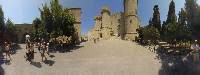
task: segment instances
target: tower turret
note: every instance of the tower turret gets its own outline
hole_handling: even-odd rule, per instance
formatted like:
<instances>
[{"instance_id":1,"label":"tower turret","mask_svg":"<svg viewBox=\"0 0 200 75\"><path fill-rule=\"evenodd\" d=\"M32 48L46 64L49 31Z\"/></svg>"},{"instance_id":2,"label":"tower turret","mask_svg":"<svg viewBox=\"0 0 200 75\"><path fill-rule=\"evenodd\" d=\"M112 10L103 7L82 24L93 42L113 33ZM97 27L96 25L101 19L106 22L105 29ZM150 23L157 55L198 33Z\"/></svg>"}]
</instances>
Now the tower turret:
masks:
<instances>
[{"instance_id":1,"label":"tower turret","mask_svg":"<svg viewBox=\"0 0 200 75\"><path fill-rule=\"evenodd\" d=\"M139 22L137 14L137 10L138 0L124 0L124 14L125 24L125 28L124 39L127 40L135 40L135 37L139 36L138 35L136 31L136 30L139 26Z\"/></svg>"},{"instance_id":2,"label":"tower turret","mask_svg":"<svg viewBox=\"0 0 200 75\"><path fill-rule=\"evenodd\" d=\"M104 39L108 39L111 37L110 33L111 35L110 30L111 32L110 27L111 23L110 14L111 16L110 10L108 6L103 6L102 9L101 13L102 17L102 31L103 35L102 33Z\"/></svg>"}]
</instances>

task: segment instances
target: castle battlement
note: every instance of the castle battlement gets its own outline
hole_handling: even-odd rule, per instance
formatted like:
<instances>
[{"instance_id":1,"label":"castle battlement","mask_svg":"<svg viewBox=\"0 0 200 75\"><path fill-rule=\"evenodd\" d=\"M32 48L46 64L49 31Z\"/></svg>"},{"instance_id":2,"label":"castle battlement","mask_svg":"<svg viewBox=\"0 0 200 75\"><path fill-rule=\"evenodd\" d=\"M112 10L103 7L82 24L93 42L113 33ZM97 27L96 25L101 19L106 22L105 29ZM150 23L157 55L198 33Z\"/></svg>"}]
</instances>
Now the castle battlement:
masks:
<instances>
[{"instance_id":1,"label":"castle battlement","mask_svg":"<svg viewBox=\"0 0 200 75\"><path fill-rule=\"evenodd\" d=\"M137 7L138 1L136 0L124 0L124 12L111 13L110 8L108 6L104 6L102 7L100 16L95 16L94 18L95 24L93 29L91 29L90 34L88 37L91 37L91 41L93 39L98 39L100 38L104 39L108 39L114 36L116 37L120 37L121 39L130 40L135 40L135 36L136 38L138 34L137 34L136 30L139 26L139 20L137 14Z\"/></svg>"}]
</instances>

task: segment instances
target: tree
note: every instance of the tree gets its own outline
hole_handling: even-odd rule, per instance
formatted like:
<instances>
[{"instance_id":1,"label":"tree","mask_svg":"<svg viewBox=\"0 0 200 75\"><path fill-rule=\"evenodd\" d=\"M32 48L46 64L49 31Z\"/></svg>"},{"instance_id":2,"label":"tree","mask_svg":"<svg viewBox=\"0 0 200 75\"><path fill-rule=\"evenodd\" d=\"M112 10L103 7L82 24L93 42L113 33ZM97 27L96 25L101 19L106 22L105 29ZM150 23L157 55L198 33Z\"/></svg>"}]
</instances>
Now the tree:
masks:
<instances>
[{"instance_id":1,"label":"tree","mask_svg":"<svg viewBox=\"0 0 200 75\"><path fill-rule=\"evenodd\" d=\"M158 29L153 26L148 26L144 27L142 32L143 36L143 39L147 41L147 40L151 40L149 41L153 44L156 44L157 40L160 39L160 34Z\"/></svg>"},{"instance_id":2,"label":"tree","mask_svg":"<svg viewBox=\"0 0 200 75\"><path fill-rule=\"evenodd\" d=\"M38 18L36 18L33 22L34 27L37 31L41 23L41 20Z\"/></svg>"},{"instance_id":3,"label":"tree","mask_svg":"<svg viewBox=\"0 0 200 75\"><path fill-rule=\"evenodd\" d=\"M8 19L6 23L6 27L8 31L14 31L15 29L14 23L9 19Z\"/></svg>"},{"instance_id":4,"label":"tree","mask_svg":"<svg viewBox=\"0 0 200 75\"><path fill-rule=\"evenodd\" d=\"M16 41L18 39L15 39L16 34L15 31L16 30L15 27L14 23L9 19L7 20L5 26L6 24L5 31L6 29L5 33L7 37L5 37L11 41Z\"/></svg>"},{"instance_id":5,"label":"tree","mask_svg":"<svg viewBox=\"0 0 200 75\"><path fill-rule=\"evenodd\" d=\"M166 39L167 27L166 21L163 21L161 33L160 32L161 36L161 40L166 41L167 37Z\"/></svg>"},{"instance_id":6,"label":"tree","mask_svg":"<svg viewBox=\"0 0 200 75\"><path fill-rule=\"evenodd\" d=\"M166 24L172 23L176 23L177 21L175 10L175 4L173 0L170 2L169 9L167 17Z\"/></svg>"},{"instance_id":7,"label":"tree","mask_svg":"<svg viewBox=\"0 0 200 75\"><path fill-rule=\"evenodd\" d=\"M72 40L77 41L78 41L78 40L75 35L75 26L74 28L75 19L74 17L70 12L68 8L64 8L59 4L58 0L53 0L50 2L50 6L47 6L47 4L43 5L44 6L40 9L41 17L40 15L41 19L41 27L42 31L43 31L47 32L49 37L52 38L56 38L60 36L63 36L64 35L68 37L72 37Z\"/></svg>"},{"instance_id":8,"label":"tree","mask_svg":"<svg viewBox=\"0 0 200 75\"><path fill-rule=\"evenodd\" d=\"M176 23L169 23L166 25L165 38L166 36L165 41L166 41L170 43L173 43L171 42L177 39L178 32L177 28L178 30L178 24Z\"/></svg>"},{"instance_id":9,"label":"tree","mask_svg":"<svg viewBox=\"0 0 200 75\"><path fill-rule=\"evenodd\" d=\"M181 9L180 13L179 11L178 25L178 29L176 30L180 32L179 33L177 36L178 36L178 40L181 41L188 39L192 38L191 37L191 29L189 25L188 27L187 20L187 15L184 9Z\"/></svg>"},{"instance_id":10,"label":"tree","mask_svg":"<svg viewBox=\"0 0 200 75\"><path fill-rule=\"evenodd\" d=\"M155 5L153 9L153 12L154 10L152 21L151 19L149 25L152 25L159 30L160 33L161 29L161 25L160 14L158 5Z\"/></svg>"},{"instance_id":11,"label":"tree","mask_svg":"<svg viewBox=\"0 0 200 75\"><path fill-rule=\"evenodd\" d=\"M137 31L139 35L140 42L144 41L148 42L147 41L152 44L156 44L158 42L156 41L160 39L160 34L158 29L153 26L149 25L146 25L148 26L138 28ZM149 39L150 41L151 42L148 41Z\"/></svg>"},{"instance_id":12,"label":"tree","mask_svg":"<svg viewBox=\"0 0 200 75\"><path fill-rule=\"evenodd\" d=\"M193 35L198 36L200 36L198 32L200 31L200 23L199 18L200 20L200 16L199 12L200 14L200 9L197 3L197 0L185 0L186 4L185 2L185 10L187 14L187 24L191 27Z\"/></svg>"},{"instance_id":13,"label":"tree","mask_svg":"<svg viewBox=\"0 0 200 75\"><path fill-rule=\"evenodd\" d=\"M5 25L4 20L4 14L1 6L0 8L0 31L2 32Z\"/></svg>"},{"instance_id":14,"label":"tree","mask_svg":"<svg viewBox=\"0 0 200 75\"><path fill-rule=\"evenodd\" d=\"M39 37L39 33L40 35L39 30L41 27L41 20L38 18L36 18L33 22L34 27L32 32L32 36L35 41L38 41Z\"/></svg>"},{"instance_id":15,"label":"tree","mask_svg":"<svg viewBox=\"0 0 200 75\"><path fill-rule=\"evenodd\" d=\"M40 9L41 15L41 19L44 26L45 24L45 27L48 33L51 33L52 32L54 27L53 28L53 24L54 20L53 22L53 16L50 10L47 5L46 3L43 7L43 9L44 10Z\"/></svg>"},{"instance_id":16,"label":"tree","mask_svg":"<svg viewBox=\"0 0 200 75\"><path fill-rule=\"evenodd\" d=\"M4 15L1 5L0 7L0 38L3 38L3 33L5 24L4 19ZM1 39L0 41L2 41Z\"/></svg>"},{"instance_id":17,"label":"tree","mask_svg":"<svg viewBox=\"0 0 200 75\"><path fill-rule=\"evenodd\" d=\"M177 37L178 31L177 33L178 29L177 31L178 28L176 15L175 10L175 4L173 0L170 2L169 9L167 17L167 20L163 22L162 29L162 34L161 32L162 37L161 35L162 39L163 40L169 42L173 41L177 39Z\"/></svg>"}]
</instances>

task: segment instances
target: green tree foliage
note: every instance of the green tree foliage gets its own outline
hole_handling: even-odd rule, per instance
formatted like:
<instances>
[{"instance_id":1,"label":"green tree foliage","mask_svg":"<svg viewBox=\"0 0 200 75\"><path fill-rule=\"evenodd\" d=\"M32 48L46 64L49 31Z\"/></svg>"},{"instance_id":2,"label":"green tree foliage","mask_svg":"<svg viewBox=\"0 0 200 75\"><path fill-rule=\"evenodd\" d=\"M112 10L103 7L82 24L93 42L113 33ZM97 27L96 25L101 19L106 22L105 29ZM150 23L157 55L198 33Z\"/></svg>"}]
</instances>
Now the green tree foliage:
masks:
<instances>
[{"instance_id":1,"label":"green tree foliage","mask_svg":"<svg viewBox=\"0 0 200 75\"><path fill-rule=\"evenodd\" d=\"M139 33L139 38L142 40L146 41L150 40L150 43L155 44L158 42L156 41L160 39L160 34L158 29L153 26L147 25L149 26L141 27L136 31Z\"/></svg>"},{"instance_id":2,"label":"green tree foliage","mask_svg":"<svg viewBox=\"0 0 200 75\"><path fill-rule=\"evenodd\" d=\"M179 16L178 21L177 23L177 20L175 12L175 4L173 0L172 0L169 6L169 12L168 10L167 20L163 22L162 29L162 36L161 36L164 41L170 42L176 40L179 42L181 41L188 40L191 38L191 30L190 23L188 21L188 14L186 10L182 9L181 10L178 15Z\"/></svg>"},{"instance_id":3,"label":"green tree foliage","mask_svg":"<svg viewBox=\"0 0 200 75\"><path fill-rule=\"evenodd\" d=\"M0 8L0 33L2 33L5 25L4 18L4 14L1 6Z\"/></svg>"},{"instance_id":4,"label":"green tree foliage","mask_svg":"<svg viewBox=\"0 0 200 75\"><path fill-rule=\"evenodd\" d=\"M172 43L172 41L177 40L175 41L179 42L187 40L190 40L191 38L191 28L189 24L188 23L188 17L187 12L183 9L182 8L178 15L179 16L178 21L177 23L177 20L175 12L175 4L173 0L172 0L169 6L169 12L168 10L167 20L163 22L162 26L162 30L161 37L163 41L168 41L166 42Z\"/></svg>"},{"instance_id":5,"label":"green tree foliage","mask_svg":"<svg viewBox=\"0 0 200 75\"><path fill-rule=\"evenodd\" d=\"M161 35L162 39L163 40L169 42L171 42L177 39L179 37L177 35L179 34L177 29L179 29L179 27L177 23L176 15L175 10L175 4L173 0L170 2L169 9L167 17L167 20L163 22L162 29L162 35L161 33L162 37Z\"/></svg>"},{"instance_id":6,"label":"green tree foliage","mask_svg":"<svg viewBox=\"0 0 200 75\"><path fill-rule=\"evenodd\" d=\"M15 37L16 35L15 31L16 31L14 23L9 19L8 19L5 24L6 25L5 30L6 30L5 33L8 39L10 39L10 41L16 41L17 39Z\"/></svg>"},{"instance_id":7,"label":"green tree foliage","mask_svg":"<svg viewBox=\"0 0 200 75\"><path fill-rule=\"evenodd\" d=\"M41 15L42 24L46 26L45 27L48 33L51 33L52 32L54 27L53 28L53 24L54 20L53 22L53 16L50 10L47 5L46 3L43 7L43 11L42 9L40 9Z\"/></svg>"},{"instance_id":8,"label":"green tree foliage","mask_svg":"<svg viewBox=\"0 0 200 75\"><path fill-rule=\"evenodd\" d=\"M178 24L176 23L168 23L166 26L164 34L165 37L163 39L168 42L170 43L175 40L176 40L178 36L177 37L178 33L178 29L177 31L178 27Z\"/></svg>"},{"instance_id":9,"label":"green tree foliage","mask_svg":"<svg viewBox=\"0 0 200 75\"><path fill-rule=\"evenodd\" d=\"M161 25L160 14L158 5L155 5L153 9L153 11L154 11L152 20L150 20L149 25L152 25L159 30L160 33L161 29Z\"/></svg>"},{"instance_id":10,"label":"green tree foliage","mask_svg":"<svg viewBox=\"0 0 200 75\"><path fill-rule=\"evenodd\" d=\"M160 16L159 9L158 5L155 5L153 11L154 9L153 18L149 20L149 24L148 26L142 27L137 30L139 34L139 37L145 40L150 40L155 42L156 40L160 40L165 41L171 43L175 40L179 42L182 41L186 40L190 40L191 36L191 28L189 24L187 23L188 19L187 11L183 9L181 9L181 12L180 10L178 17L179 15L178 21L177 23L177 19L175 11L175 4L173 0L170 2L169 9L167 17L167 19L165 22L164 20L161 28L160 23Z\"/></svg>"},{"instance_id":11,"label":"green tree foliage","mask_svg":"<svg viewBox=\"0 0 200 75\"><path fill-rule=\"evenodd\" d=\"M139 38L144 41L146 41L150 40L150 43L155 44L156 44L157 40L161 40L160 39L161 26L160 17L159 9L158 5L155 5L153 9L153 11L154 9L153 18L149 20L149 25L144 27L139 27L141 28L137 29L137 31L139 34Z\"/></svg>"},{"instance_id":12,"label":"green tree foliage","mask_svg":"<svg viewBox=\"0 0 200 75\"><path fill-rule=\"evenodd\" d=\"M175 4L173 0L170 2L169 9L167 17L166 24L172 23L176 23L177 21L175 10Z\"/></svg>"},{"instance_id":13,"label":"green tree foliage","mask_svg":"<svg viewBox=\"0 0 200 75\"><path fill-rule=\"evenodd\" d=\"M176 36L178 36L178 40L183 41L183 40L187 40L191 39L191 32L192 34L190 26L188 26L187 21L187 15L184 9L180 9L182 10L179 12L178 24L178 28L177 31L179 31L179 35Z\"/></svg>"},{"instance_id":14,"label":"green tree foliage","mask_svg":"<svg viewBox=\"0 0 200 75\"><path fill-rule=\"evenodd\" d=\"M143 32L144 36L144 39L152 41L150 42L154 44L155 44L158 39L160 39L160 34L158 29L152 26L148 26L144 28L144 34Z\"/></svg>"},{"instance_id":15,"label":"green tree foliage","mask_svg":"<svg viewBox=\"0 0 200 75\"><path fill-rule=\"evenodd\" d=\"M43 38L48 35L47 34L47 33L45 28L43 24L42 26L41 20L38 18L36 18L33 22L34 27L32 31L32 39L36 40L34 41L38 41L38 40L40 37Z\"/></svg>"},{"instance_id":16,"label":"green tree foliage","mask_svg":"<svg viewBox=\"0 0 200 75\"><path fill-rule=\"evenodd\" d=\"M144 27L140 27L136 30L139 35L138 36L137 40L140 41L144 39L143 37L144 37L143 31L144 33Z\"/></svg>"},{"instance_id":17,"label":"green tree foliage","mask_svg":"<svg viewBox=\"0 0 200 75\"><path fill-rule=\"evenodd\" d=\"M197 3L197 0L185 0L186 4L185 2L185 10L187 14L187 20L188 18L187 22L189 26L190 24L192 31L193 35L198 36L200 36L198 32L200 31L200 20L199 22L200 16L200 8Z\"/></svg>"},{"instance_id":18,"label":"green tree foliage","mask_svg":"<svg viewBox=\"0 0 200 75\"><path fill-rule=\"evenodd\" d=\"M7 40L12 41L16 41L16 38L14 38L16 35L15 30L16 30L13 22L9 19L5 22L4 13L2 9L2 7L0 7L0 39L1 37L0 41Z\"/></svg>"},{"instance_id":19,"label":"green tree foliage","mask_svg":"<svg viewBox=\"0 0 200 75\"><path fill-rule=\"evenodd\" d=\"M38 29L41 24L41 20L38 18L36 18L33 22L34 27L37 31Z\"/></svg>"},{"instance_id":20,"label":"green tree foliage","mask_svg":"<svg viewBox=\"0 0 200 75\"><path fill-rule=\"evenodd\" d=\"M70 37L70 36L72 37L76 37L74 36L75 32L75 28L74 25L75 21L75 17L71 14L68 8L64 8L60 5L58 0L53 0L50 2L50 6L47 6L47 4L43 5L44 6L40 9L41 17L40 15L41 19L41 25L39 27L40 29L39 34L41 30L42 31L46 33L47 33L50 38L56 38L60 36L64 36L63 35ZM73 38L73 40L78 40L74 38Z\"/></svg>"},{"instance_id":21,"label":"green tree foliage","mask_svg":"<svg viewBox=\"0 0 200 75\"><path fill-rule=\"evenodd\" d=\"M6 27L8 31L14 31L15 29L14 23L9 19L8 19L6 23Z\"/></svg>"}]
</instances>

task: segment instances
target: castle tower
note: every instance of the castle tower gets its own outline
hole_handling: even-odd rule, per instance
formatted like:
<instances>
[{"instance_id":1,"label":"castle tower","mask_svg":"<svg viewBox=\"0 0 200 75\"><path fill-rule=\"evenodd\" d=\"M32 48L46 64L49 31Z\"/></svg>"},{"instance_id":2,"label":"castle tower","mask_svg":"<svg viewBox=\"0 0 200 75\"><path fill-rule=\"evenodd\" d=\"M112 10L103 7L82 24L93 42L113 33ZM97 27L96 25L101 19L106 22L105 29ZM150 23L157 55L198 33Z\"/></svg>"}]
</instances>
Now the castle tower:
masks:
<instances>
[{"instance_id":1,"label":"castle tower","mask_svg":"<svg viewBox=\"0 0 200 75\"><path fill-rule=\"evenodd\" d=\"M110 33L111 35L111 31L110 27L111 23L111 18L110 20L111 16L110 18L111 13L109 7L105 6L103 6L102 9L101 13L102 19L102 35L103 37L101 38L105 39L109 39L111 37Z\"/></svg>"},{"instance_id":2,"label":"castle tower","mask_svg":"<svg viewBox=\"0 0 200 75\"><path fill-rule=\"evenodd\" d=\"M74 22L75 30L75 34L76 38L78 41L76 42L80 42L81 38L81 17L82 11L81 13L81 8L70 8L69 10L71 14L75 17L75 24Z\"/></svg>"},{"instance_id":3,"label":"castle tower","mask_svg":"<svg viewBox=\"0 0 200 75\"><path fill-rule=\"evenodd\" d=\"M101 18L103 17L99 16L95 16L94 18L95 22L95 27L94 28L95 36L94 34L95 37L93 38L102 38L102 35L101 30L102 26L101 23L102 25L101 21L102 19Z\"/></svg>"},{"instance_id":4,"label":"castle tower","mask_svg":"<svg viewBox=\"0 0 200 75\"><path fill-rule=\"evenodd\" d=\"M138 0L124 0L124 14L125 24L125 28L124 39L127 40L132 40L130 41L135 40L135 37L139 35L137 34L136 30L139 26L139 22L137 14L137 10Z\"/></svg>"}]
</instances>

